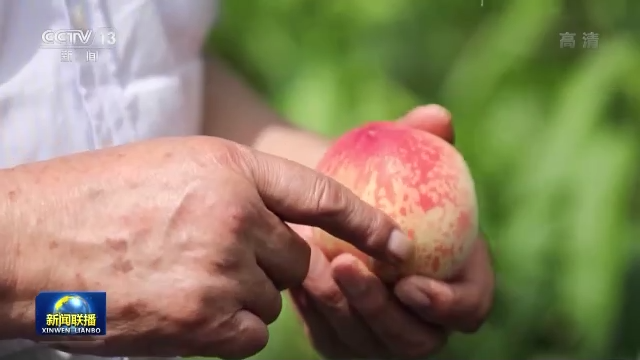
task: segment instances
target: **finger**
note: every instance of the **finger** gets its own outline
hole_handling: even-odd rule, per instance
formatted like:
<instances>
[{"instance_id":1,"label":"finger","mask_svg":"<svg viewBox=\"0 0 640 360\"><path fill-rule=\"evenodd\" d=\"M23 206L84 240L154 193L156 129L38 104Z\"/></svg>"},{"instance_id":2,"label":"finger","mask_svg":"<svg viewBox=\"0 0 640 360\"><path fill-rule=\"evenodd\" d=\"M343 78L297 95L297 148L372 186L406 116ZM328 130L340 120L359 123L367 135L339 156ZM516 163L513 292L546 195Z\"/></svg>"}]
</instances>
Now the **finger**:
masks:
<instances>
[{"instance_id":1,"label":"finger","mask_svg":"<svg viewBox=\"0 0 640 360\"><path fill-rule=\"evenodd\" d=\"M440 137L449 142L453 143L455 139L451 116L450 112L443 107L438 105L433 104L431 105L421 106L417 107L398 120L398 122L420 130L428 132Z\"/></svg>"},{"instance_id":2,"label":"finger","mask_svg":"<svg viewBox=\"0 0 640 360\"><path fill-rule=\"evenodd\" d=\"M313 230L312 231L313 228L308 226L296 224L288 223L287 225L296 233L302 238L304 239L308 239L312 236Z\"/></svg>"},{"instance_id":3,"label":"finger","mask_svg":"<svg viewBox=\"0 0 640 360\"><path fill-rule=\"evenodd\" d=\"M269 324L273 323L278 317L282 310L282 299L280 291L276 288L272 281L263 271L259 266L255 265L245 270L247 276L241 280L242 284L238 284L244 291L241 300L243 308L258 316L264 323Z\"/></svg>"},{"instance_id":4,"label":"finger","mask_svg":"<svg viewBox=\"0 0 640 360\"><path fill-rule=\"evenodd\" d=\"M311 251L307 242L302 239L299 235L272 213L265 209L254 221L253 226L249 229L253 242L257 261L260 266L279 290L301 285L308 272Z\"/></svg>"},{"instance_id":5,"label":"finger","mask_svg":"<svg viewBox=\"0 0 640 360\"><path fill-rule=\"evenodd\" d=\"M252 313L244 310L240 310L222 324L217 323L207 331L210 339L212 337L216 340L209 342L202 342L206 345L196 350L196 353L182 354L182 356L206 356L227 359L244 359L254 355L263 349L268 344L269 334L267 326L262 320Z\"/></svg>"},{"instance_id":6,"label":"finger","mask_svg":"<svg viewBox=\"0 0 640 360\"><path fill-rule=\"evenodd\" d=\"M310 303L326 321L326 322L342 343L346 344L353 353L361 357L379 356L384 354L384 349L366 326L360 320L359 316L352 311L349 304L331 275L331 264L317 247L312 247L312 259L309 274L303 285L304 289L308 294Z\"/></svg>"},{"instance_id":7,"label":"finger","mask_svg":"<svg viewBox=\"0 0 640 360\"><path fill-rule=\"evenodd\" d=\"M304 288L300 287L290 289L289 291L293 304L304 320L305 331L314 349L325 358L330 359L346 359L358 357L353 350L340 339L331 325L323 315L318 310Z\"/></svg>"},{"instance_id":8,"label":"finger","mask_svg":"<svg viewBox=\"0 0 640 360\"><path fill-rule=\"evenodd\" d=\"M379 339L394 353L403 357L414 358L427 356L432 354L443 346L447 336L445 332L441 329L423 324L411 314L403 309L393 298L384 285L361 261L349 254L344 254L339 256L332 261L332 273L337 282L353 308L357 310Z\"/></svg>"},{"instance_id":9,"label":"finger","mask_svg":"<svg viewBox=\"0 0 640 360\"><path fill-rule=\"evenodd\" d=\"M419 276L410 276L399 281L396 285L394 291L399 300L411 308L426 321L437 323L451 329L469 333L477 331L485 320L490 310L493 299L494 283L494 277L488 257L486 244L479 240L460 276L450 283L443 282Z\"/></svg>"},{"instance_id":10,"label":"finger","mask_svg":"<svg viewBox=\"0 0 640 360\"><path fill-rule=\"evenodd\" d=\"M413 256L414 244L397 228L397 224L386 214L364 202L348 189L332 179L297 163L266 154L254 151L246 160L247 169L252 177L263 201L267 207L284 221L322 228L337 237L351 243L366 253L379 259L396 263L400 263Z\"/></svg>"}]
</instances>

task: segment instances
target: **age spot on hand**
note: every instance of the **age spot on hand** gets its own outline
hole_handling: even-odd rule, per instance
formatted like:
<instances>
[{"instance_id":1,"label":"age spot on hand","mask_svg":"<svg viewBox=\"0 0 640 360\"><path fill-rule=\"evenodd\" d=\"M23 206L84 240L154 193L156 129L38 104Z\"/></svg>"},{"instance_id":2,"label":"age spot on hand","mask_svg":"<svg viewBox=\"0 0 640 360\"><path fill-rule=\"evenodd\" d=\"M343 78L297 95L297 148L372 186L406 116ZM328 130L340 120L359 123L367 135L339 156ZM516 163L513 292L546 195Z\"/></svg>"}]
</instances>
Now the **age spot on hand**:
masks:
<instances>
[{"instance_id":1,"label":"age spot on hand","mask_svg":"<svg viewBox=\"0 0 640 360\"><path fill-rule=\"evenodd\" d=\"M123 239L118 239L108 238L106 241L107 246L112 250L117 253L126 254L128 247L127 241Z\"/></svg>"}]
</instances>

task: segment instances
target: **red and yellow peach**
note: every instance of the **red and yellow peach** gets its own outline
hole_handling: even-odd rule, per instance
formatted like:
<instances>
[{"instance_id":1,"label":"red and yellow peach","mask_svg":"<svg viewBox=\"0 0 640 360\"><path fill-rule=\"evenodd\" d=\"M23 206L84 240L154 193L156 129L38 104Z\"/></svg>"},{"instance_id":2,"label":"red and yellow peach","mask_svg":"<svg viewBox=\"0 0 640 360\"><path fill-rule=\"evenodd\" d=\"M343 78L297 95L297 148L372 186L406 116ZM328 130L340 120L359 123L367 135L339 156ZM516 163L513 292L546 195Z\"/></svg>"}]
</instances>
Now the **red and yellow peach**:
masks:
<instances>
[{"instance_id":1,"label":"red and yellow peach","mask_svg":"<svg viewBox=\"0 0 640 360\"><path fill-rule=\"evenodd\" d=\"M350 244L338 239L319 229L314 229L312 240L331 259L345 252L355 255L386 281L393 281L399 276L417 274L443 280L450 278L459 270L469 254L478 232L478 211L473 179L463 157L453 146L437 136L393 122L374 122L348 132L338 139L326 153L317 166L317 170L335 179L350 189L363 200L381 210L393 218L410 239L416 242L416 250L411 260L394 269L370 258Z\"/></svg>"}]
</instances>

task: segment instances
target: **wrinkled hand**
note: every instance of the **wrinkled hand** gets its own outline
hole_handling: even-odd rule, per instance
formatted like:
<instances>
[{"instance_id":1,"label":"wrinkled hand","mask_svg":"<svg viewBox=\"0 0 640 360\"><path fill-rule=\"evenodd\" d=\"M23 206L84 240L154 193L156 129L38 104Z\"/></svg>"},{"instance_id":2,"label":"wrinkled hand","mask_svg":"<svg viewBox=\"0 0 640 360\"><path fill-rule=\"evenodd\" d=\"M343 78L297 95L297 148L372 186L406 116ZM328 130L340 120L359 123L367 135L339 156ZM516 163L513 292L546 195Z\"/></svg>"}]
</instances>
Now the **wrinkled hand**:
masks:
<instances>
[{"instance_id":1,"label":"wrinkled hand","mask_svg":"<svg viewBox=\"0 0 640 360\"><path fill-rule=\"evenodd\" d=\"M486 242L480 238L471 256L459 276L447 283L419 276L410 276L402 279L390 289L386 286L358 260L350 254L339 255L330 263L318 248L312 246L311 263L309 273L302 286L291 289L291 296L304 321L308 335L317 350L328 359L369 359L398 358L415 359L424 358L436 352L445 344L450 331L475 332L481 326L491 307L494 288L494 278ZM453 132L449 112L438 106L433 105L416 108L399 121L421 130L428 131L453 143ZM296 227L297 231L304 237L309 236L310 228Z\"/></svg>"},{"instance_id":2,"label":"wrinkled hand","mask_svg":"<svg viewBox=\"0 0 640 360\"><path fill-rule=\"evenodd\" d=\"M300 285L309 270L310 247L284 221L321 227L337 236L350 239L366 252L389 261L403 256L388 246L400 240L393 221L381 212L369 206L336 182L301 165L261 153L221 139L198 137L178 139L162 139L80 154L16 168L7 176L16 176L16 194L27 188L32 193L15 199L14 205L22 208L18 222L37 225L19 247L30 250L17 255L20 268L9 283L21 284L17 298L30 302L40 290L104 290L109 294L107 332L103 342L84 342L82 347L71 350L107 356L203 356L244 359L266 346L268 335L267 325L275 320L281 311L280 290ZM33 318L25 319L28 336L33 337ZM39 181L48 183L29 187Z\"/></svg>"}]
</instances>

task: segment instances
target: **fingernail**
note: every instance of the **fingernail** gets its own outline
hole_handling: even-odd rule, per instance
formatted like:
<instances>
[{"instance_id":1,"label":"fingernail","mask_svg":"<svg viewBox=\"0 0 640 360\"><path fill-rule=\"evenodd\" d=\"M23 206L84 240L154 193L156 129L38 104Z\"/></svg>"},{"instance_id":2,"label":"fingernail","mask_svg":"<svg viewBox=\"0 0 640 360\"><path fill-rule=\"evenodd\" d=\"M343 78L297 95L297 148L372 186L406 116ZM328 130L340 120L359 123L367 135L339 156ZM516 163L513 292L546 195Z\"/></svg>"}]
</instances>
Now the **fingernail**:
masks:
<instances>
[{"instance_id":1,"label":"fingernail","mask_svg":"<svg viewBox=\"0 0 640 360\"><path fill-rule=\"evenodd\" d=\"M410 306L424 315L428 315L431 310L431 301L429 296L422 290L415 286L403 286L403 287L395 289L395 293L398 298L406 305Z\"/></svg>"},{"instance_id":2,"label":"fingernail","mask_svg":"<svg viewBox=\"0 0 640 360\"><path fill-rule=\"evenodd\" d=\"M409 113L419 114L421 118L432 118L435 116L440 118L451 119L451 113L444 107L440 105L436 104L430 104L428 105L424 105L414 109L414 110Z\"/></svg>"},{"instance_id":3,"label":"fingernail","mask_svg":"<svg viewBox=\"0 0 640 360\"><path fill-rule=\"evenodd\" d=\"M427 310L430 308L431 302L431 301L428 295L423 291L417 288L414 288L414 290L412 294L413 299L415 300L414 305L423 308L423 310Z\"/></svg>"},{"instance_id":4,"label":"fingernail","mask_svg":"<svg viewBox=\"0 0 640 360\"><path fill-rule=\"evenodd\" d=\"M388 250L393 256L397 262L403 262L410 259L413 254L414 248L414 243L401 231L395 228L391 233L388 242Z\"/></svg>"},{"instance_id":5,"label":"fingernail","mask_svg":"<svg viewBox=\"0 0 640 360\"><path fill-rule=\"evenodd\" d=\"M451 118L451 113L445 108L439 105L434 105L434 111L436 111L441 117L449 119Z\"/></svg>"}]
</instances>

